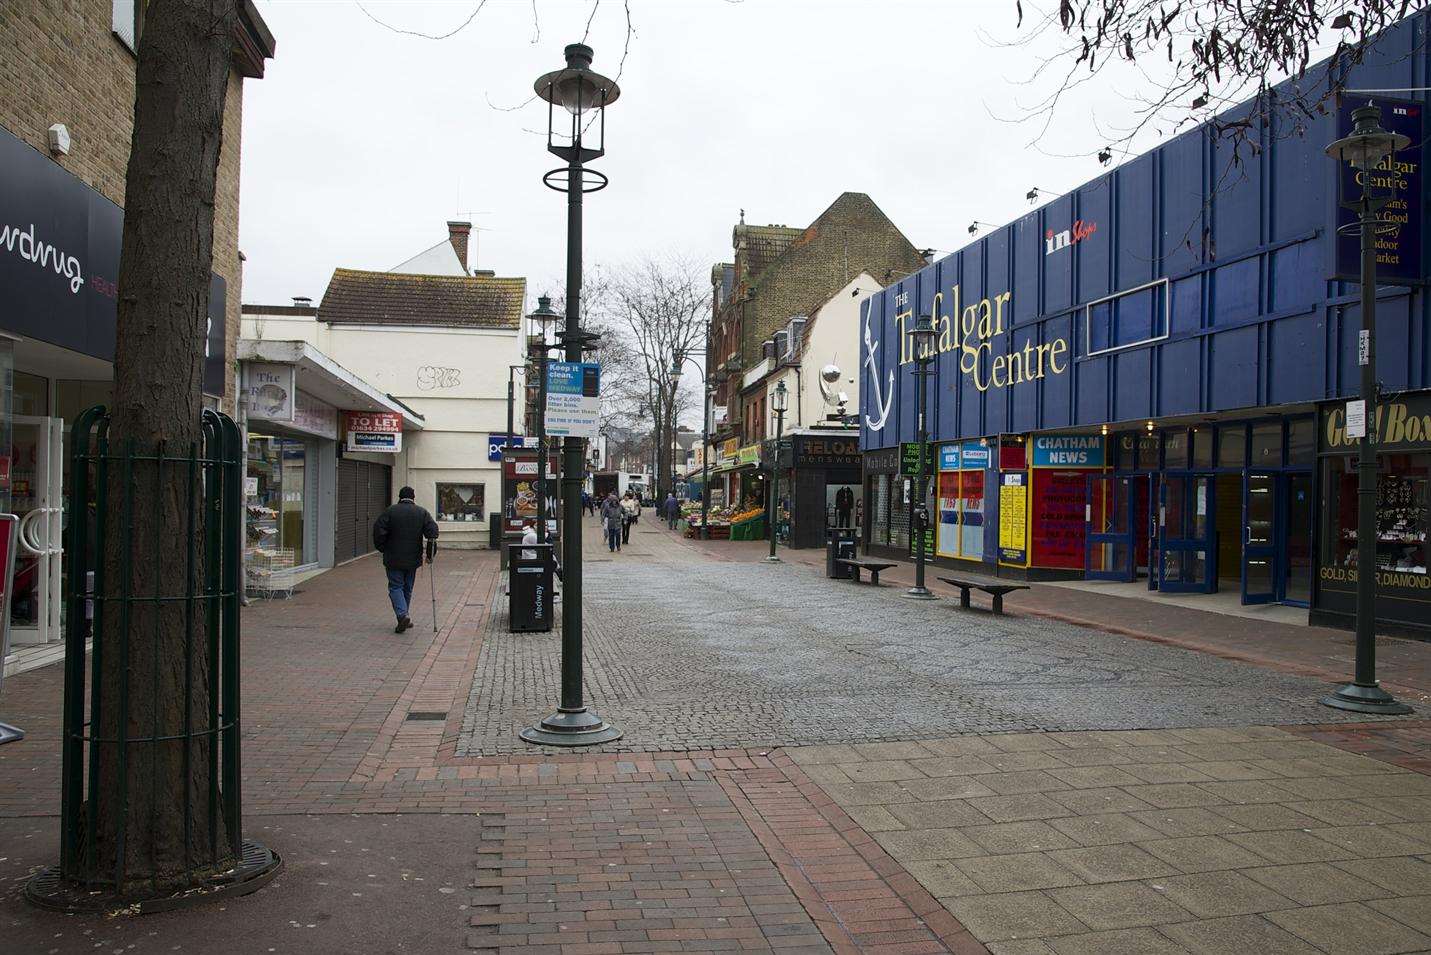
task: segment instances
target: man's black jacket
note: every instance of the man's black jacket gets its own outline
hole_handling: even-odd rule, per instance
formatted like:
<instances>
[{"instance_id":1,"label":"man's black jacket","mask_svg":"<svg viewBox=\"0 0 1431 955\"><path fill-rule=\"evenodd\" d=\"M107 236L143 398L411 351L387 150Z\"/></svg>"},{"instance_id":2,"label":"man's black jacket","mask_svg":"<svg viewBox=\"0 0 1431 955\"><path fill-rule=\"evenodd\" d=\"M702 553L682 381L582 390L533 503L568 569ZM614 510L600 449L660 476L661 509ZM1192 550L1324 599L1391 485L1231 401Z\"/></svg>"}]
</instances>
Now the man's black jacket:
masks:
<instances>
[{"instance_id":1,"label":"man's black jacket","mask_svg":"<svg viewBox=\"0 0 1431 955\"><path fill-rule=\"evenodd\" d=\"M373 541L375 548L382 553L384 566L389 569L412 570L421 566L423 553L423 539L436 540L440 531L429 513L410 499L404 499L386 509L377 519L373 528Z\"/></svg>"}]
</instances>

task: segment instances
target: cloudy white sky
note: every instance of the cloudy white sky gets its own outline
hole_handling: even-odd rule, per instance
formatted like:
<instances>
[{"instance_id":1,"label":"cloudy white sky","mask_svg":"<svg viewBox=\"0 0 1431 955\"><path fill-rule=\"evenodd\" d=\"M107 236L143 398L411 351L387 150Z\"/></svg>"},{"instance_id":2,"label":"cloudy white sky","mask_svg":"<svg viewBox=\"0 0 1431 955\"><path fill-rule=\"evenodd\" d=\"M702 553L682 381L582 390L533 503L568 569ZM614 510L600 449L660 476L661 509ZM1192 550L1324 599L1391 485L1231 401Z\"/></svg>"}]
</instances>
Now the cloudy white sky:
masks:
<instances>
[{"instance_id":1,"label":"cloudy white sky","mask_svg":"<svg viewBox=\"0 0 1431 955\"><path fill-rule=\"evenodd\" d=\"M1094 126L1126 124L1133 107L1110 78L1065 104L1038 148L1031 146L1038 124L1010 125L1051 87L1024 84L1047 44L1004 46L1018 38L1013 0L629 0L635 33L620 81L623 93L608 115L608 156L598 162L612 186L587 201L587 260L609 266L652 254L681 253L704 265L730 257L730 229L743 207L749 222L806 225L843 190L868 192L916 246L950 251L965 242L971 219L1001 224L1029 209L1025 194L1034 184L1056 194L1100 173L1093 155L1105 140ZM364 11L396 28L444 34L468 19L480 0L258 0L279 45L265 79L247 83L244 109L242 247L247 256L244 301L281 304L297 294L320 298L334 266L386 269L442 239L448 218L471 218L481 230L477 266L528 278L531 296L557 288L564 264L564 200L539 182L556 161L544 151L545 109L539 104L503 111L529 99L536 76L562 65L562 46L583 36L592 0L538 0L539 38L530 0L488 0L471 24L446 41L404 36L376 24ZM627 33L621 0L602 0L590 30L596 70L615 75Z\"/></svg>"}]
</instances>

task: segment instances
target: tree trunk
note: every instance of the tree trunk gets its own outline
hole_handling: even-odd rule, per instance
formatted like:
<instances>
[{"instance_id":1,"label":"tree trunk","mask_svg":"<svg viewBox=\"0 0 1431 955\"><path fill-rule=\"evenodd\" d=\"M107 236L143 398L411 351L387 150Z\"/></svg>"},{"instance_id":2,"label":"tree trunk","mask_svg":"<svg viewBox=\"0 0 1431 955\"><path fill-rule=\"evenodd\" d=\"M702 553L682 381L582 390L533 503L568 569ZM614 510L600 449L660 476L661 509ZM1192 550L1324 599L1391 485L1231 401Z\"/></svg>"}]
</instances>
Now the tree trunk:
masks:
<instances>
[{"instance_id":1,"label":"tree trunk","mask_svg":"<svg viewBox=\"0 0 1431 955\"><path fill-rule=\"evenodd\" d=\"M111 455L162 453L182 458L201 443L201 378L212 266L216 179L238 9L236 0L149 0L139 45L133 139L127 173L122 252L118 281L118 324L109 447ZM107 488L103 575L101 692L102 710L94 718L99 739L167 737L184 733L187 713L200 730L210 724L213 651L202 604L189 617L183 600L151 599L184 597L192 543L200 556L193 585L202 587L202 508L189 517L190 477L185 465L136 461L127 480L125 463L113 460ZM98 823L92 877L120 892L162 892L184 886L233 863L222 819L212 845L209 817L218 815L217 791L209 786L211 763L218 758L216 736L201 737L188 752L176 741L98 745ZM117 598L127 593L140 599L125 608ZM122 690L129 703L126 718L119 709Z\"/></svg>"}]
</instances>

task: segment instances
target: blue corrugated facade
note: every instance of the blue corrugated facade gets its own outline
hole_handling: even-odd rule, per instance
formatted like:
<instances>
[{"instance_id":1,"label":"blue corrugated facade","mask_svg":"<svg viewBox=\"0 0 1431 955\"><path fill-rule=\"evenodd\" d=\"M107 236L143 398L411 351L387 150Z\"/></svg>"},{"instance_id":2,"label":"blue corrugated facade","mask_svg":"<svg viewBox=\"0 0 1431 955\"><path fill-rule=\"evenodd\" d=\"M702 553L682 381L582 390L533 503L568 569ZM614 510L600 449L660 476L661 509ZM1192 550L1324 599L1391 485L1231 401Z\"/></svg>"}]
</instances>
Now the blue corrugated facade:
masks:
<instances>
[{"instance_id":1,"label":"blue corrugated facade","mask_svg":"<svg viewBox=\"0 0 1431 955\"><path fill-rule=\"evenodd\" d=\"M1378 616L1411 629L1431 630L1431 359L1423 226L1426 210L1424 88L1431 84L1427 14L1419 14L1383 33L1346 77L1345 89L1366 91L1311 117L1291 108L1286 85L1269 94L1268 109L1236 109L1223 120L1254 119L1242 135L1200 126L1100 176L861 302L860 440L864 466L863 536L867 547L907 556L920 536L915 358L908 333L922 314L934 317L936 352L930 371L926 552L936 561L979 565L986 573L1098 579L1181 593L1240 590L1243 603L1281 602L1308 607L1312 618L1345 623L1356 576L1355 481L1342 401L1359 393L1360 285L1334 276L1356 275L1355 239L1338 261L1339 181L1352 175L1324 154L1328 144L1349 129L1349 106L1375 97L1387 124L1412 136L1382 180L1404 222L1381 256L1375 342L1377 376L1387 397L1379 446L1377 541ZM1322 63L1299 82L1326 90L1331 67Z\"/></svg>"},{"instance_id":2,"label":"blue corrugated facade","mask_svg":"<svg viewBox=\"0 0 1431 955\"><path fill-rule=\"evenodd\" d=\"M901 364L900 320L933 311L941 349L931 375L931 433L940 441L1315 402L1353 394L1357 385L1355 342L1360 319L1355 285L1331 280L1337 168L1323 151L1336 134L1334 116L1299 119L1273 111L1278 118L1266 129L1252 131L1234 162L1234 141L1202 126L1124 164L889 287L865 302L861 330L861 446L866 451L915 440L914 363ZM1391 391L1431 385L1426 296L1420 288L1387 288L1378 302L1379 377ZM1429 86L1426 15L1406 20L1379 38L1364 63L1353 69L1349 88L1401 89ZM1424 102L1424 92L1400 96Z\"/></svg>"}]
</instances>

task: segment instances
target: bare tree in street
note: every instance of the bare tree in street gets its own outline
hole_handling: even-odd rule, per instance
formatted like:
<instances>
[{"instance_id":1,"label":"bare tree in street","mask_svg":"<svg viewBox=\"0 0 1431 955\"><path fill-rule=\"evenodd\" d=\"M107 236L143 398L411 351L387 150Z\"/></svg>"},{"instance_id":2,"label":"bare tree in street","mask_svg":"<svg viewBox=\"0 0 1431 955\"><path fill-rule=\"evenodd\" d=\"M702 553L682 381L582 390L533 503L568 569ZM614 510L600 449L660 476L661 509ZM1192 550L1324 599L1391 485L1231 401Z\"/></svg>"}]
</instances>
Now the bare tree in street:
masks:
<instances>
[{"instance_id":1,"label":"bare tree in street","mask_svg":"<svg viewBox=\"0 0 1431 955\"><path fill-rule=\"evenodd\" d=\"M629 336L638 406L650 415L656 447L654 484L658 489L675 491L669 484L672 470L672 440L681 412L690 408L693 388L681 388L682 380L690 381L691 365L683 362L685 375L672 364L678 358L704 355L710 292L709 281L692 261L679 258L647 258L618 272L613 283L612 314Z\"/></svg>"}]
</instances>

